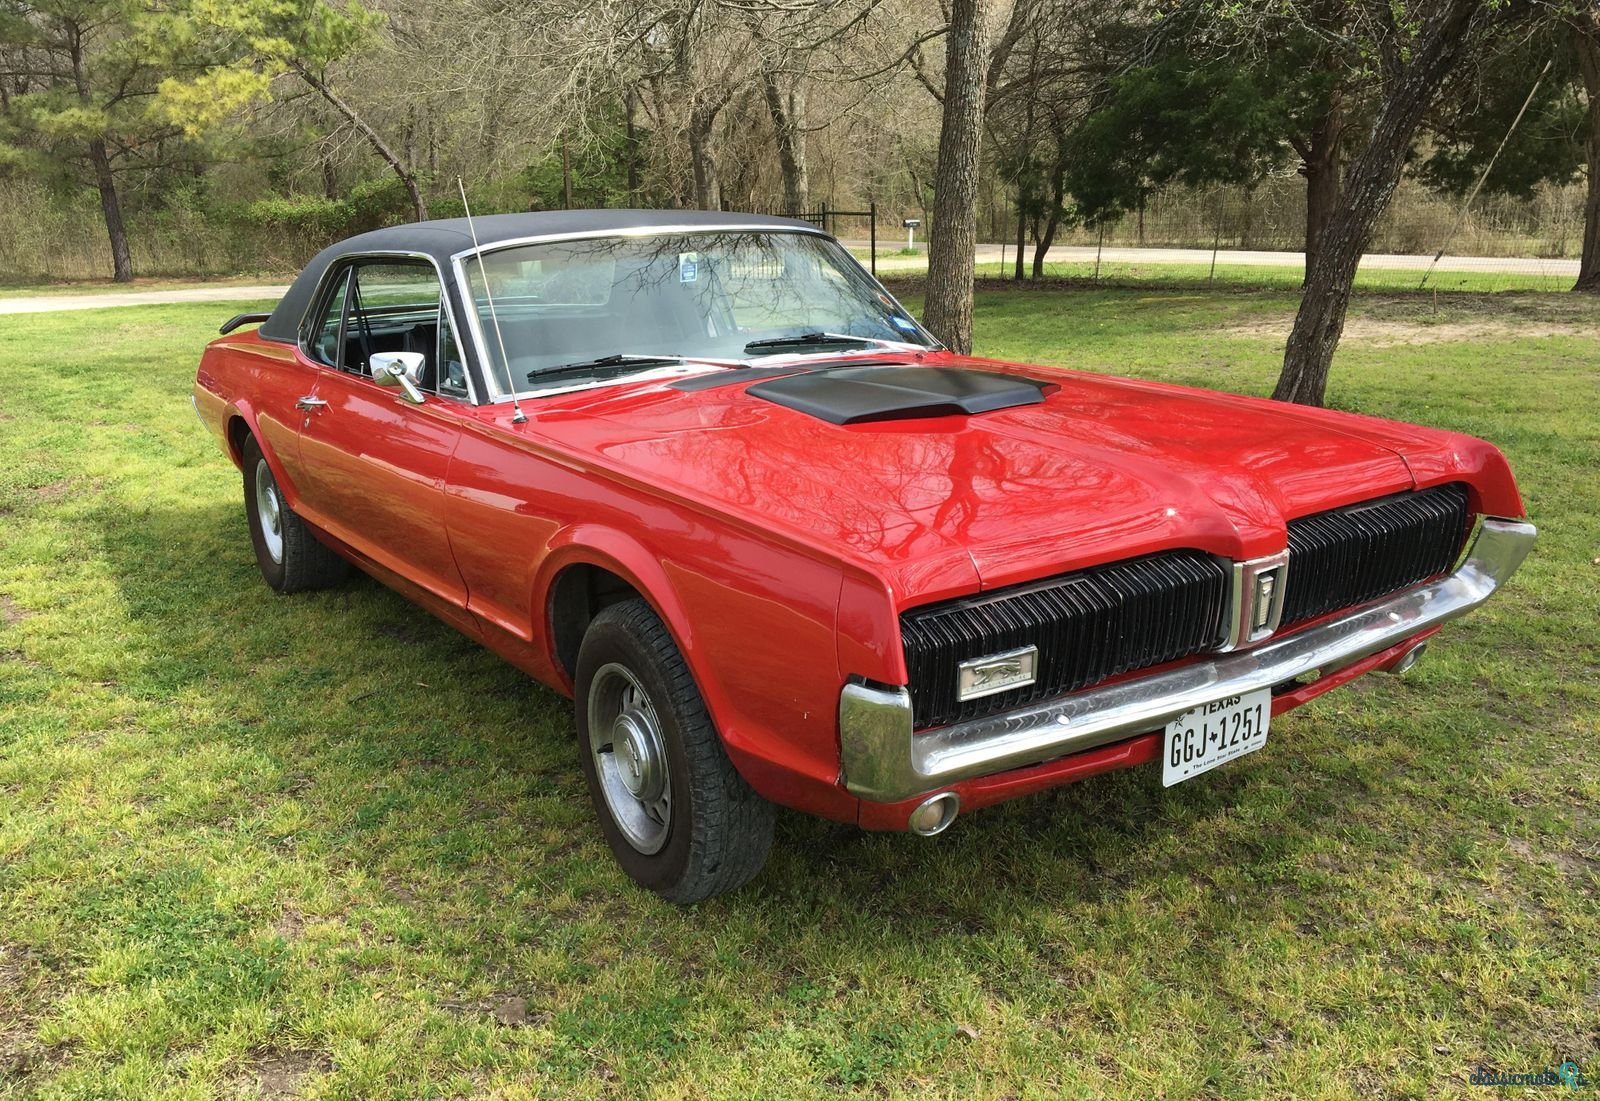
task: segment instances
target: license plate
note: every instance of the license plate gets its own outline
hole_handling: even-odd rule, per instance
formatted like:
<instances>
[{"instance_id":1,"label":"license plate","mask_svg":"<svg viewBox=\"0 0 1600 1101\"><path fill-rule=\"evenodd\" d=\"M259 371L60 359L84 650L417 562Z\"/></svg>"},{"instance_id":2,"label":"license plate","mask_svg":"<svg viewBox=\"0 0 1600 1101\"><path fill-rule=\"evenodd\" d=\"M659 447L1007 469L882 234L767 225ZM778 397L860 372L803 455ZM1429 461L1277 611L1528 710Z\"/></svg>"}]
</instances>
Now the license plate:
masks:
<instances>
[{"instance_id":1,"label":"license plate","mask_svg":"<svg viewBox=\"0 0 1600 1101\"><path fill-rule=\"evenodd\" d=\"M1168 787L1203 773L1223 763L1261 748L1266 743L1271 707L1270 688L1225 698L1193 709L1167 725L1163 763L1163 786Z\"/></svg>"}]
</instances>

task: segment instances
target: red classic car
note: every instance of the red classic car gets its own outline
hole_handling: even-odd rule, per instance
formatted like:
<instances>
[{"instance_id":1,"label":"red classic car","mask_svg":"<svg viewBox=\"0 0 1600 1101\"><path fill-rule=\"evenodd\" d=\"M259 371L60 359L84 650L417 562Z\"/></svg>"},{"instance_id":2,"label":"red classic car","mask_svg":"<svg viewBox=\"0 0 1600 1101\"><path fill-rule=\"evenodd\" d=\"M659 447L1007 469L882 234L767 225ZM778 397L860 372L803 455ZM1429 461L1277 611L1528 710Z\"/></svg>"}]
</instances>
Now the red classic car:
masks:
<instances>
[{"instance_id":1,"label":"red classic car","mask_svg":"<svg viewBox=\"0 0 1600 1101\"><path fill-rule=\"evenodd\" d=\"M802 222L723 213L592 211L430 222L365 233L317 255L270 314L235 317L204 353L193 394L200 417L242 471L248 526L265 581L282 593L334 584L353 562L558 691L572 695L583 770L609 846L634 880L680 903L739 886L758 872L770 848L775 803L872 829L940 833L959 813L1117 768L1157 762L1168 785L1264 745L1270 718L1371 670L1404 671L1441 624L1482 604L1519 565L1535 539L1504 457L1490 444L1457 434L1202 390L951 355L831 238Z\"/></svg>"}]
</instances>

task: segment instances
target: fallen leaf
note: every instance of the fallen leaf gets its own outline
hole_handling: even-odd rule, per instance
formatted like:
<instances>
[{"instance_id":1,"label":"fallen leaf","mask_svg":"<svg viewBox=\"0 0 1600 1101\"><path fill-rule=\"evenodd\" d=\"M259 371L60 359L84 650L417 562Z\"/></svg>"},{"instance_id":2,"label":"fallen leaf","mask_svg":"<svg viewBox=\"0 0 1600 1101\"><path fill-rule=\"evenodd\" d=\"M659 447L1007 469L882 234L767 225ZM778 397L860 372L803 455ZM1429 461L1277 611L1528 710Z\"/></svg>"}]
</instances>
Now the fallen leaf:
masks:
<instances>
[{"instance_id":1,"label":"fallen leaf","mask_svg":"<svg viewBox=\"0 0 1600 1101\"><path fill-rule=\"evenodd\" d=\"M980 1034L978 1030L971 1026L966 1024L962 1024L957 1027L956 1032L960 1035L969 1040L975 1041L979 1038Z\"/></svg>"}]
</instances>

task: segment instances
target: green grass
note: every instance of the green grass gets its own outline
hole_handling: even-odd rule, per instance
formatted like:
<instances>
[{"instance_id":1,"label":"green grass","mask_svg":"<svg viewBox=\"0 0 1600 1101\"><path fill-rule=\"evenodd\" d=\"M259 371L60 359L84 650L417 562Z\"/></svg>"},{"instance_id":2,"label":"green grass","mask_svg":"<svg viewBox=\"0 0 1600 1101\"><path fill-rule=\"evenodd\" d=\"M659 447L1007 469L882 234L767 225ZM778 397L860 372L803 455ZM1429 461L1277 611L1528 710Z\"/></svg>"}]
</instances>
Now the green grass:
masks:
<instances>
[{"instance_id":1,"label":"green grass","mask_svg":"<svg viewBox=\"0 0 1600 1101\"><path fill-rule=\"evenodd\" d=\"M0 936L0 1097L711 1097L1481 1097L1466 1081L1477 1063L1520 1072L1575 1058L1600 1077L1600 819L1600 434L1598 308L1584 300L1527 296L1358 297L1331 387L1338 406L1481 433L1507 448L1543 533L1538 550L1508 591L1477 616L1450 627L1409 679L1368 678L1275 723L1267 749L1168 791L1151 768L1109 776L969 816L935 842L782 816L773 863L749 890L684 911L633 888L615 868L590 818L567 704L369 580L307 597L275 598L255 576L235 474L194 421L187 394L198 351L230 304L157 307L0 318ZM1271 389L1292 293L984 292L977 310L980 352L1258 393Z\"/></svg>"}]
</instances>

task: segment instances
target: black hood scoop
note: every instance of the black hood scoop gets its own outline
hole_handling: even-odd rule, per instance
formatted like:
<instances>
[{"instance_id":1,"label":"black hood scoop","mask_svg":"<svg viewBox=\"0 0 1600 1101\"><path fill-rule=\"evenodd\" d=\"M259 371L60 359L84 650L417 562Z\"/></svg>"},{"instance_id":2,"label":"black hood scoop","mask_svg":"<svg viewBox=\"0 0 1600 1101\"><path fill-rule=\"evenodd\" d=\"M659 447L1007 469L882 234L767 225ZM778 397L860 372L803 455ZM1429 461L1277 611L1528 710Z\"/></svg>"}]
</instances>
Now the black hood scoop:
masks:
<instances>
[{"instance_id":1,"label":"black hood scoop","mask_svg":"<svg viewBox=\"0 0 1600 1101\"><path fill-rule=\"evenodd\" d=\"M895 365L887 366L826 368L763 381L748 388L749 394L838 425L977 414L996 410L1042 403L1046 395L1059 388L1054 384L1003 373L960 368L938 368Z\"/></svg>"}]
</instances>

